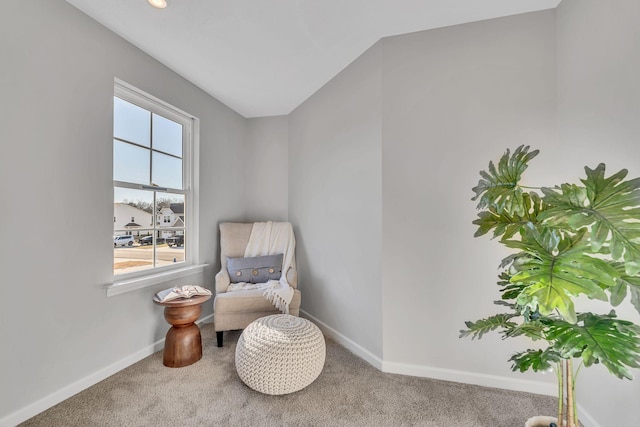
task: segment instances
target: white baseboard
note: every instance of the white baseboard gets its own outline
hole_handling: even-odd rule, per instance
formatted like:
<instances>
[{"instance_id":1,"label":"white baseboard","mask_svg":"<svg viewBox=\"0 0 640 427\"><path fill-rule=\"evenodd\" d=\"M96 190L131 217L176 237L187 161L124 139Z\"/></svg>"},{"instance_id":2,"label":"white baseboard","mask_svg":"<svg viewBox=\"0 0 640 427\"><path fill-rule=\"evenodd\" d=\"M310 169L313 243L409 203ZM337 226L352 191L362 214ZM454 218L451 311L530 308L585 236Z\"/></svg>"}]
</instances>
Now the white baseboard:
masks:
<instances>
[{"instance_id":1,"label":"white baseboard","mask_svg":"<svg viewBox=\"0 0 640 427\"><path fill-rule=\"evenodd\" d=\"M383 362L380 358L350 339L303 310L300 310L301 317L306 318L318 326L323 333L357 356L361 358L379 370L382 370Z\"/></svg>"},{"instance_id":2,"label":"white baseboard","mask_svg":"<svg viewBox=\"0 0 640 427\"><path fill-rule=\"evenodd\" d=\"M556 396L557 390L556 385L542 382L463 371L410 364L385 361L376 356L355 342L308 313L301 310L301 316L313 321L322 331L326 335L382 372L441 380L523 392L552 396ZM578 404L578 409L581 423L588 427L602 427L595 419Z\"/></svg>"},{"instance_id":3,"label":"white baseboard","mask_svg":"<svg viewBox=\"0 0 640 427\"><path fill-rule=\"evenodd\" d=\"M0 427L13 427L44 411L103 380L129 366L163 349L165 339L163 338L116 362L97 371L54 392L37 401L26 406L8 415L0 420ZM195 322L199 324L205 323L213 317L213 313Z\"/></svg>"},{"instance_id":4,"label":"white baseboard","mask_svg":"<svg viewBox=\"0 0 640 427\"><path fill-rule=\"evenodd\" d=\"M475 385L551 396L557 397L557 385L542 382L470 372L424 366L383 361L381 371L388 373L406 375ZM580 420L584 426L591 427L602 427L579 403L578 406L578 412Z\"/></svg>"},{"instance_id":5,"label":"white baseboard","mask_svg":"<svg viewBox=\"0 0 640 427\"><path fill-rule=\"evenodd\" d=\"M383 372L435 379L502 389L527 392L537 394L554 396L557 390L556 385L542 382L491 375L472 372L418 365L390 362L385 361L383 364Z\"/></svg>"},{"instance_id":6,"label":"white baseboard","mask_svg":"<svg viewBox=\"0 0 640 427\"><path fill-rule=\"evenodd\" d=\"M584 426L589 427L602 427L602 425L595 420L578 402L577 408L578 406L578 414L579 420Z\"/></svg>"}]
</instances>

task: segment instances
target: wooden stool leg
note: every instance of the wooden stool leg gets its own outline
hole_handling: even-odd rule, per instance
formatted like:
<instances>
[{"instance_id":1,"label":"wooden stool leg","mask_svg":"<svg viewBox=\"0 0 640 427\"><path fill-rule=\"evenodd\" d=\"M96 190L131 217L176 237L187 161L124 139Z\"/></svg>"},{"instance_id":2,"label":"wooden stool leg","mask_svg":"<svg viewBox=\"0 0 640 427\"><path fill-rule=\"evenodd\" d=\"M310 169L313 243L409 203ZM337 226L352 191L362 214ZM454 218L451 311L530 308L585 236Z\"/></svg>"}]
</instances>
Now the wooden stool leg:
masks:
<instances>
[{"instance_id":1,"label":"wooden stool leg","mask_svg":"<svg viewBox=\"0 0 640 427\"><path fill-rule=\"evenodd\" d=\"M165 318L172 326L167 333L166 338L163 356L163 362L166 367L183 367L194 363L201 359L202 355L202 349L200 329L194 322L199 318L201 311L200 305L176 307L166 307L164 313Z\"/></svg>"},{"instance_id":2,"label":"wooden stool leg","mask_svg":"<svg viewBox=\"0 0 640 427\"><path fill-rule=\"evenodd\" d=\"M167 333L163 357L163 364L168 367L182 367L190 365L196 362L202 358L202 349L200 329L196 324L191 324L183 327L171 327Z\"/></svg>"}]
</instances>

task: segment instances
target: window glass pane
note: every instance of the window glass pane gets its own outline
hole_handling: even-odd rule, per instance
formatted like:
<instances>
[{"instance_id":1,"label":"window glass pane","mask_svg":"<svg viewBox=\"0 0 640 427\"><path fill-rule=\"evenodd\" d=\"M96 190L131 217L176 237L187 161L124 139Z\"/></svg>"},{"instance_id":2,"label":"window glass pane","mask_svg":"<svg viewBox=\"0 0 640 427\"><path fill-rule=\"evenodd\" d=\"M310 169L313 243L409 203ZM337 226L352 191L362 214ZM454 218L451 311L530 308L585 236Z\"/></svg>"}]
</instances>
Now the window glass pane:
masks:
<instances>
[{"instance_id":1,"label":"window glass pane","mask_svg":"<svg viewBox=\"0 0 640 427\"><path fill-rule=\"evenodd\" d=\"M151 114L149 111L114 96L114 137L126 140L143 146L150 147L150 120Z\"/></svg>"},{"instance_id":2,"label":"window glass pane","mask_svg":"<svg viewBox=\"0 0 640 427\"><path fill-rule=\"evenodd\" d=\"M141 229L153 228L153 191L136 190L126 188L114 187L114 232L123 232L127 233Z\"/></svg>"},{"instance_id":3,"label":"window glass pane","mask_svg":"<svg viewBox=\"0 0 640 427\"><path fill-rule=\"evenodd\" d=\"M156 251L156 265L159 266L185 261L185 245L186 241L185 222L185 195L179 194L162 193L158 192L156 195L156 218L159 235L164 240L165 244Z\"/></svg>"},{"instance_id":4,"label":"window glass pane","mask_svg":"<svg viewBox=\"0 0 640 427\"><path fill-rule=\"evenodd\" d=\"M153 245L141 245L141 240L148 236L153 234L152 230L137 229L125 232L116 232L114 235L114 274L121 274L153 268L154 252Z\"/></svg>"},{"instance_id":5,"label":"window glass pane","mask_svg":"<svg viewBox=\"0 0 640 427\"><path fill-rule=\"evenodd\" d=\"M181 194L176 194L162 193L158 192L156 198L156 223L159 229L178 228L185 227L186 223L185 216L185 196Z\"/></svg>"},{"instance_id":6,"label":"window glass pane","mask_svg":"<svg viewBox=\"0 0 640 427\"><path fill-rule=\"evenodd\" d=\"M177 189L182 189L182 160L174 157L159 153L153 151L152 156L152 183L158 186L163 187Z\"/></svg>"},{"instance_id":7,"label":"window glass pane","mask_svg":"<svg viewBox=\"0 0 640 427\"><path fill-rule=\"evenodd\" d=\"M162 151L179 157L183 157L182 134L182 125L158 115L153 114L153 149Z\"/></svg>"},{"instance_id":8,"label":"window glass pane","mask_svg":"<svg viewBox=\"0 0 640 427\"><path fill-rule=\"evenodd\" d=\"M161 266L176 263L184 262L186 250L185 251L186 234L184 229L181 230L161 231L165 243L157 248L156 253L156 266Z\"/></svg>"},{"instance_id":9,"label":"window glass pane","mask_svg":"<svg viewBox=\"0 0 640 427\"><path fill-rule=\"evenodd\" d=\"M153 245L146 245L145 237L153 235L153 222L154 214L153 191L136 190L118 187L114 187L114 274L120 274L152 268L154 257Z\"/></svg>"},{"instance_id":10,"label":"window glass pane","mask_svg":"<svg viewBox=\"0 0 640 427\"><path fill-rule=\"evenodd\" d=\"M149 185L150 168L149 157L150 150L119 141L114 140L114 156L113 163L114 167L113 176L113 180L140 184Z\"/></svg>"}]
</instances>

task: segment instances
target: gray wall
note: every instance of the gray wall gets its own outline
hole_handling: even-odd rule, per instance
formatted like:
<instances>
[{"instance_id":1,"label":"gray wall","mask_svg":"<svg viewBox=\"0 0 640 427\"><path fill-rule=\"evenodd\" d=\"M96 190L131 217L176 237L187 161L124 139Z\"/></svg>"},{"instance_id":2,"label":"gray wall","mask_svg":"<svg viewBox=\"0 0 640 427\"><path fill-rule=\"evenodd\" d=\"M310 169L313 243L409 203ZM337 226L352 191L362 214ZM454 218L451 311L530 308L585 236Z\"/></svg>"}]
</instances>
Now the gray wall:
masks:
<instances>
[{"instance_id":1,"label":"gray wall","mask_svg":"<svg viewBox=\"0 0 640 427\"><path fill-rule=\"evenodd\" d=\"M290 115L289 215L304 241L298 252L304 290L303 309L373 356L385 370L418 375L431 375L434 369L461 370L459 380L473 380L472 376L491 374L516 378L505 361L518 345L490 338L478 344L456 338L465 321L491 313L495 293L496 267L502 256L497 245L473 239L474 204L469 200L480 169L507 148L527 143L553 147L555 132L555 14L550 11L383 39ZM480 356L469 359L469 351Z\"/></svg>"},{"instance_id":2,"label":"gray wall","mask_svg":"<svg viewBox=\"0 0 640 427\"><path fill-rule=\"evenodd\" d=\"M300 272L300 288L303 293L302 309L376 356L381 358L382 350L381 208L382 204L381 193L381 45L375 45L292 113L289 118L289 217L297 232L297 256Z\"/></svg>"},{"instance_id":3,"label":"gray wall","mask_svg":"<svg viewBox=\"0 0 640 427\"><path fill-rule=\"evenodd\" d=\"M505 149L528 143L547 151L555 145L555 20L553 11L544 11L383 39L383 218L384 364L403 364L405 369L425 367L512 377L524 378L511 373L506 359L523 344L488 336L479 342L458 339L458 331L464 327L464 321L483 317L497 310L492 302L497 296L497 266L503 255L501 246L486 239L473 239L475 228L471 223L476 216L471 188L479 181L478 170L485 169L490 159L497 160Z\"/></svg>"},{"instance_id":4,"label":"gray wall","mask_svg":"<svg viewBox=\"0 0 640 427\"><path fill-rule=\"evenodd\" d=\"M201 118L200 235L202 261L212 264L201 277L188 278L211 287L216 262L217 222L221 219L238 219L244 215L242 168L235 167L243 160L246 120L63 1L3 0L0 18L0 92L2 96L0 119L0 182L3 205L0 252L1 292L6 298L0 310L0 385L0 419L67 387L140 352L162 338L168 328L160 308L152 303L151 296L169 283L108 298L103 287L112 281L112 247L107 241L112 232L112 103L114 76ZM202 309L205 316L213 312L209 303Z\"/></svg>"},{"instance_id":5,"label":"gray wall","mask_svg":"<svg viewBox=\"0 0 640 427\"><path fill-rule=\"evenodd\" d=\"M619 0L608 2L593 0L563 0L557 11L558 45L558 128L561 144L556 153L574 170L584 165L595 166L600 162L606 162L608 175L624 168L629 169L629 177L640 177L640 3L636 0ZM635 370L635 381L620 380L612 376L600 365L581 372L578 384L578 399L602 426L638 426L637 406L640 401L640 370ZM628 302L615 309L619 316L640 323L640 316ZM606 312L607 308L602 306L598 312Z\"/></svg>"},{"instance_id":6,"label":"gray wall","mask_svg":"<svg viewBox=\"0 0 640 427\"><path fill-rule=\"evenodd\" d=\"M254 118L248 120L245 156L241 163L235 166L241 169L244 176L245 188L244 194L247 220L254 221L263 221L267 220L282 221L288 221L288 116L275 116L274 117Z\"/></svg>"}]
</instances>

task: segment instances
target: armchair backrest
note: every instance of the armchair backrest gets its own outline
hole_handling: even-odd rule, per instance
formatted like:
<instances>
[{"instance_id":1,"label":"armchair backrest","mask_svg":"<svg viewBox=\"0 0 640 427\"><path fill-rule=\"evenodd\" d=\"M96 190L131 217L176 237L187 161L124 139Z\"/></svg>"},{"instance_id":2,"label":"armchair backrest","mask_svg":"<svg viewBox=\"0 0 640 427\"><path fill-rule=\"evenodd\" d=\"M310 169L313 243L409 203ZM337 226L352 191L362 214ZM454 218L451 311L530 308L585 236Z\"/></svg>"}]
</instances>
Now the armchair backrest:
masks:
<instances>
[{"instance_id":1,"label":"armchair backrest","mask_svg":"<svg viewBox=\"0 0 640 427\"><path fill-rule=\"evenodd\" d=\"M227 257L244 257L245 251L250 237L253 224L251 223L220 223L221 266L226 270L227 266Z\"/></svg>"},{"instance_id":2,"label":"armchair backrest","mask_svg":"<svg viewBox=\"0 0 640 427\"><path fill-rule=\"evenodd\" d=\"M244 257L245 251L250 238L251 232L253 227L253 223L238 223L226 222L220 224L221 270L216 276L216 293L225 292L230 281L227 268L227 257ZM287 281L293 288L297 288L297 270L296 272L295 261L293 267L286 272Z\"/></svg>"}]
</instances>

